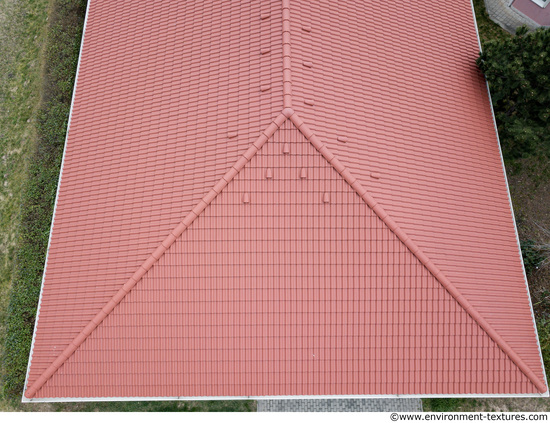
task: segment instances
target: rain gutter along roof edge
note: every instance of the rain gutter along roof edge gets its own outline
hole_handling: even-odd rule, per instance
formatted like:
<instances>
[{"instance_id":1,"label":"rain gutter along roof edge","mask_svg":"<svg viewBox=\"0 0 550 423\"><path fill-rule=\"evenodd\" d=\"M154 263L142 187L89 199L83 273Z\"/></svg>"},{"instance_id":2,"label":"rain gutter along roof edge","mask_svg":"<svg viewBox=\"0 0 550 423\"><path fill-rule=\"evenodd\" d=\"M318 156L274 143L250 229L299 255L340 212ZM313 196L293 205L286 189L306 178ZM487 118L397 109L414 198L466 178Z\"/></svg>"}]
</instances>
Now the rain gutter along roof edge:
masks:
<instances>
[{"instance_id":1,"label":"rain gutter along roof edge","mask_svg":"<svg viewBox=\"0 0 550 423\"><path fill-rule=\"evenodd\" d=\"M22 396L22 402L27 402L24 393L26 392L33 353L40 310L42 299L45 278L51 241L58 201L60 188L65 160L65 156L73 109L81 61L85 35L88 20L90 4L93 0L88 0L87 3L85 16L79 51L79 55L73 88L69 115L68 119L61 165L56 192L56 194L50 229L46 254L46 258L45 258L40 291L32 340L27 367L27 369Z\"/></svg>"},{"instance_id":2,"label":"rain gutter along roof edge","mask_svg":"<svg viewBox=\"0 0 550 423\"><path fill-rule=\"evenodd\" d=\"M548 392L544 393L518 394L421 394L415 395L411 394L395 395L323 395L316 396L314 395L292 396L210 396L188 397L181 396L165 397L92 397L74 398L70 397L50 398L36 398L30 399L24 398L22 402L27 403L79 402L98 402L141 401L180 401L178 400L193 401L224 400L264 400L275 399L279 400L296 399L374 399L407 398L512 398L516 397L531 398L549 397Z\"/></svg>"},{"instance_id":3,"label":"rain gutter along roof edge","mask_svg":"<svg viewBox=\"0 0 550 423\"><path fill-rule=\"evenodd\" d=\"M534 332L535 332L540 361L546 386L546 391L543 396L550 396L548 387L547 376L542 355L538 332L529 287L523 257L521 252L521 248L514 210L510 192L508 180L498 131L492 100L490 89L487 79L484 75L494 128L496 136L506 187L507 194L509 202L510 209L512 216L515 235L522 268L527 295L533 323ZM473 0L470 0L473 18L478 41L479 51L482 52L482 48ZM486 7L484 3L482 7Z\"/></svg>"}]
</instances>

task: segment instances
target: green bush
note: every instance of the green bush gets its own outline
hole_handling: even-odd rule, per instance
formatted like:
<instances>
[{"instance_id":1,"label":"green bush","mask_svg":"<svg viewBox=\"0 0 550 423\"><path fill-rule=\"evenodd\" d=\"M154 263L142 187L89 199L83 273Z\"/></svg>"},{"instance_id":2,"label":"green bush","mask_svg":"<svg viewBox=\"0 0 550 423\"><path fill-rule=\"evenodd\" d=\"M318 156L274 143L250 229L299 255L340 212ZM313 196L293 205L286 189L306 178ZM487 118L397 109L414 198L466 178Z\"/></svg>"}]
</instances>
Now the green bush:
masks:
<instances>
[{"instance_id":1,"label":"green bush","mask_svg":"<svg viewBox=\"0 0 550 423\"><path fill-rule=\"evenodd\" d=\"M537 270L541 263L544 261L545 257L542 253L537 247L534 241L530 240L521 241L521 250L526 273L529 275L534 271Z\"/></svg>"},{"instance_id":2,"label":"green bush","mask_svg":"<svg viewBox=\"0 0 550 423\"><path fill-rule=\"evenodd\" d=\"M550 317L542 317L537 319L537 329L539 337L539 341L543 358L544 366L546 370L548 377L548 373L550 370Z\"/></svg>"},{"instance_id":3,"label":"green bush","mask_svg":"<svg viewBox=\"0 0 550 423\"><path fill-rule=\"evenodd\" d=\"M515 37L488 41L484 45L484 50L476 62L485 75L489 83L504 157L510 159L540 155L550 157L550 76L550 30L540 29L530 34L525 27L518 29Z\"/></svg>"},{"instance_id":4,"label":"green bush","mask_svg":"<svg viewBox=\"0 0 550 423\"><path fill-rule=\"evenodd\" d=\"M256 406L255 401L249 400L233 401L215 400L209 401L147 401L125 402L87 402L78 404L74 404L70 411L87 412L93 412L97 411L106 412L245 412L256 411ZM58 404L55 411L67 411L65 404Z\"/></svg>"}]
</instances>

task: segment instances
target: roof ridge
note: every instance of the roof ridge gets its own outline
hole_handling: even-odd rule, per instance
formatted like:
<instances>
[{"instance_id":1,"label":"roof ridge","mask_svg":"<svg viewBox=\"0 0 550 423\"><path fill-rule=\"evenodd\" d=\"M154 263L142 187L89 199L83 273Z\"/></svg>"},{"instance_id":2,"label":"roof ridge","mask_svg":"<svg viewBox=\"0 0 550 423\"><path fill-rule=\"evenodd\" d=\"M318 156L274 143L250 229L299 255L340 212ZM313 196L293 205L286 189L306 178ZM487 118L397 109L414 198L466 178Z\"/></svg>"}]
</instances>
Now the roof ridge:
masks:
<instances>
[{"instance_id":1,"label":"roof ridge","mask_svg":"<svg viewBox=\"0 0 550 423\"><path fill-rule=\"evenodd\" d=\"M307 125L293 110L289 118L303 135L346 181L397 237L438 281L483 330L513 362L537 388L541 392L547 392L546 384L539 379L533 371L460 292L456 287L403 230L373 197L367 191L335 155L321 142Z\"/></svg>"},{"instance_id":2,"label":"roof ridge","mask_svg":"<svg viewBox=\"0 0 550 423\"><path fill-rule=\"evenodd\" d=\"M291 30L290 25L290 0L282 0L282 25L283 59L283 108L292 108L292 94L291 71L291 55L290 34Z\"/></svg>"},{"instance_id":3,"label":"roof ridge","mask_svg":"<svg viewBox=\"0 0 550 423\"><path fill-rule=\"evenodd\" d=\"M293 112L291 109L284 109L261 134L258 138L190 212L171 232L110 300L60 354L31 386L25 392L25 398L32 398L44 384L48 381L76 350L114 309L170 247L175 241L193 222L203 211L234 178L269 139L283 124Z\"/></svg>"}]
</instances>

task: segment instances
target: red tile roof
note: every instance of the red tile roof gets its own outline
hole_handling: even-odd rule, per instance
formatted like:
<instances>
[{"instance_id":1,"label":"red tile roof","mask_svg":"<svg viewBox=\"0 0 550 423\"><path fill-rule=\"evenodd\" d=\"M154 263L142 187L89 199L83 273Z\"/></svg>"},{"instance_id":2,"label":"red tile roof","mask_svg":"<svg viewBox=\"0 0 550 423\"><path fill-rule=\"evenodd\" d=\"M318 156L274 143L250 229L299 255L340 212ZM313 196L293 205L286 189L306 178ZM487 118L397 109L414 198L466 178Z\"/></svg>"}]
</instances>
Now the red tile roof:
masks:
<instances>
[{"instance_id":1,"label":"red tile roof","mask_svg":"<svg viewBox=\"0 0 550 423\"><path fill-rule=\"evenodd\" d=\"M500 155L484 80L475 67L478 45L470 5L459 2L399 4L343 1L204 2L191 9L178 2L117 3L91 0L40 304L24 399L308 395L544 394L547 390ZM411 33L411 24L423 31Z\"/></svg>"}]
</instances>

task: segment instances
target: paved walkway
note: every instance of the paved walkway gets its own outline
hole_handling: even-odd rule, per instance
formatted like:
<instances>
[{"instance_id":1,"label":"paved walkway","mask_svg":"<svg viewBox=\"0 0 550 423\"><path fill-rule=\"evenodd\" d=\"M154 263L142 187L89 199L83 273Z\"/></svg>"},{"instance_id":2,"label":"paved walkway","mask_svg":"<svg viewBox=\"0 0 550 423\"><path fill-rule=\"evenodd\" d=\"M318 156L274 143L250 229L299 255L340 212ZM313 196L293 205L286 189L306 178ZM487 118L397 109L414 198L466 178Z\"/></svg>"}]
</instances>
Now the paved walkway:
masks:
<instances>
[{"instance_id":1,"label":"paved walkway","mask_svg":"<svg viewBox=\"0 0 550 423\"><path fill-rule=\"evenodd\" d=\"M514 34L516 29L523 25L527 25L530 29L535 29L538 25L520 14L510 7L509 6L509 0L484 0L489 17L506 30Z\"/></svg>"},{"instance_id":2,"label":"paved walkway","mask_svg":"<svg viewBox=\"0 0 550 423\"><path fill-rule=\"evenodd\" d=\"M422 412L422 404L420 399L412 398L389 398L387 399L307 399L285 400L257 400L257 412Z\"/></svg>"},{"instance_id":3,"label":"paved walkway","mask_svg":"<svg viewBox=\"0 0 550 423\"><path fill-rule=\"evenodd\" d=\"M514 0L511 7L520 13L521 13L531 19L536 23L543 26L550 26L550 3L546 7L542 7L536 4L531 0Z\"/></svg>"}]
</instances>

